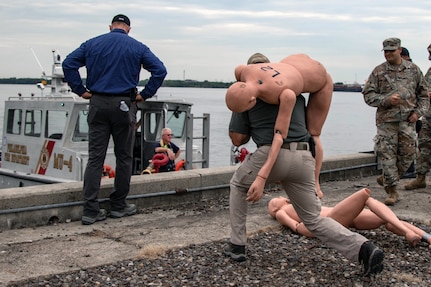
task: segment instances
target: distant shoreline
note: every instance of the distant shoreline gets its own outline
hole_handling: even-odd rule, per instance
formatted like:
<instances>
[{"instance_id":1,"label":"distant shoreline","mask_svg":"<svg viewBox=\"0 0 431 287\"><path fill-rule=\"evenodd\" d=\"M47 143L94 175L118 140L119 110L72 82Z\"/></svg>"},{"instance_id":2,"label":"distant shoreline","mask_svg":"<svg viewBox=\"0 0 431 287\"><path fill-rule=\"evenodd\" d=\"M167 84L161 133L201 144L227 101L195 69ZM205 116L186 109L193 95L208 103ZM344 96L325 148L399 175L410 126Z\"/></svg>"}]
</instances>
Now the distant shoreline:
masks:
<instances>
[{"instance_id":1,"label":"distant shoreline","mask_svg":"<svg viewBox=\"0 0 431 287\"><path fill-rule=\"evenodd\" d=\"M221 82L213 81L179 80L164 80L162 87L189 88L221 88L226 89L230 87L234 82ZM40 78L0 78L0 84L6 84L29 85L35 85L43 80ZM334 91L360 92L363 88L358 84L342 84L337 81L334 85ZM139 81L138 86L145 86L149 80L147 79ZM83 79L84 85L86 79Z\"/></svg>"},{"instance_id":2,"label":"distant shoreline","mask_svg":"<svg viewBox=\"0 0 431 287\"><path fill-rule=\"evenodd\" d=\"M181 80L164 80L162 87L171 87L204 88L228 88L234 82L221 82L209 81ZM41 78L0 78L0 84L4 84L35 85L40 82L41 82ZM145 86L148 81L148 79L139 82L138 86ZM85 82L85 79L82 80Z\"/></svg>"}]
</instances>

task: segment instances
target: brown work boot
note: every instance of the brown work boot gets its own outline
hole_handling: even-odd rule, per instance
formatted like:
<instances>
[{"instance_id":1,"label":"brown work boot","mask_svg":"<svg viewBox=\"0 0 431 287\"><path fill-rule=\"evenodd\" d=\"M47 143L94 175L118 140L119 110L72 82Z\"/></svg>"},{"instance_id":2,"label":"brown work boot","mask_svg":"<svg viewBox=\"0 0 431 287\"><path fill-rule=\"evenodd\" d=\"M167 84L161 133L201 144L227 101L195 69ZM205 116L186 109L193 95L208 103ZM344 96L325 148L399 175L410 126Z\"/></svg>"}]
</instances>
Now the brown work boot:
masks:
<instances>
[{"instance_id":1,"label":"brown work boot","mask_svg":"<svg viewBox=\"0 0 431 287\"><path fill-rule=\"evenodd\" d=\"M425 188L426 186L426 176L421 174L418 174L416 178L417 179L415 179L404 186L405 189L407 190L411 190L421 188Z\"/></svg>"},{"instance_id":2,"label":"brown work boot","mask_svg":"<svg viewBox=\"0 0 431 287\"><path fill-rule=\"evenodd\" d=\"M384 186L383 177L383 175L380 175L376 180L379 185Z\"/></svg>"},{"instance_id":3,"label":"brown work boot","mask_svg":"<svg viewBox=\"0 0 431 287\"><path fill-rule=\"evenodd\" d=\"M384 203L389 206L391 206L396 205L394 204L398 202L398 194L396 190L396 185L392 185L394 186L387 186L386 185L385 190L388 194L388 196L385 200Z\"/></svg>"}]
</instances>

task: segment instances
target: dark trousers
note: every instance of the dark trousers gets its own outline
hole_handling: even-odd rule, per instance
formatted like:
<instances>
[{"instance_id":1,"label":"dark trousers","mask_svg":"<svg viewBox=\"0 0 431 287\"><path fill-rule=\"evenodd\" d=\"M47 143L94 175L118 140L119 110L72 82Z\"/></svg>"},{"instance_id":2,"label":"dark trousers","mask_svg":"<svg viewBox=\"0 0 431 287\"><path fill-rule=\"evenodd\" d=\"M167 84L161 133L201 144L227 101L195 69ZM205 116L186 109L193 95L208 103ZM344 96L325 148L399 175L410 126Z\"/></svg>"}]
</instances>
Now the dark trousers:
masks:
<instances>
[{"instance_id":1,"label":"dark trousers","mask_svg":"<svg viewBox=\"0 0 431 287\"><path fill-rule=\"evenodd\" d=\"M99 193L103 167L111 134L114 144L114 150L116 161L114 185L114 189L110 196L111 210L120 210L126 207L126 198L129 192L130 182L132 170L132 144L134 136L136 112L136 105L127 97L114 97L99 95L93 95L90 101L90 105L88 118L89 132L89 157L84 176L84 183L83 187L84 199L84 216L96 216L99 211L98 193ZM125 101L129 107L129 111L124 111L120 110L120 101Z\"/></svg>"}]
</instances>

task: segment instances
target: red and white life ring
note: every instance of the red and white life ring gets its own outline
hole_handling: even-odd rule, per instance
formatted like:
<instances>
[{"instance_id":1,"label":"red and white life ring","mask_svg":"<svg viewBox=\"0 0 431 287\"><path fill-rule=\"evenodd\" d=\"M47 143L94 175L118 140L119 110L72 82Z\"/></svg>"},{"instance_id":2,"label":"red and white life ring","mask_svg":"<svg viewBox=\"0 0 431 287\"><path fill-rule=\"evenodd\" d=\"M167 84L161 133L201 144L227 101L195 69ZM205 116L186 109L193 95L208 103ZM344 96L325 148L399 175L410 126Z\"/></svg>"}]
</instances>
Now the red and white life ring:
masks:
<instances>
[{"instance_id":1,"label":"red and white life ring","mask_svg":"<svg viewBox=\"0 0 431 287\"><path fill-rule=\"evenodd\" d=\"M115 176L115 171L112 167L108 165L105 165L103 166L102 177L114 178Z\"/></svg>"}]
</instances>

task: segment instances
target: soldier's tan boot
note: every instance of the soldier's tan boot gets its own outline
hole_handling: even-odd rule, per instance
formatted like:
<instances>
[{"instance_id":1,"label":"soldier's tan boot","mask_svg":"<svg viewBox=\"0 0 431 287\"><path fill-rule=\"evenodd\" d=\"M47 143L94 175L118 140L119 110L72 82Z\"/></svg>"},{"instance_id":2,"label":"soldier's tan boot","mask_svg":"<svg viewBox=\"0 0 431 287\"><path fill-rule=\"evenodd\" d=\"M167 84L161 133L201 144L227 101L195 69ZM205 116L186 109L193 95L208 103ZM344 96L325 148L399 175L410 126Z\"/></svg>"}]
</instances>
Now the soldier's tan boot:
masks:
<instances>
[{"instance_id":1,"label":"soldier's tan boot","mask_svg":"<svg viewBox=\"0 0 431 287\"><path fill-rule=\"evenodd\" d=\"M405 189L407 190L411 190L421 188L425 188L426 186L426 176L424 175L418 174L416 178L417 179L415 179L404 186Z\"/></svg>"},{"instance_id":2,"label":"soldier's tan boot","mask_svg":"<svg viewBox=\"0 0 431 287\"><path fill-rule=\"evenodd\" d=\"M383 175L380 175L376 180L379 185L384 186L384 182Z\"/></svg>"},{"instance_id":3,"label":"soldier's tan boot","mask_svg":"<svg viewBox=\"0 0 431 287\"><path fill-rule=\"evenodd\" d=\"M398 202L398 194L396 190L396 185L392 185L394 186L385 187L385 191L388 193L388 197L385 199L384 203L389 206L391 206L396 205L394 204Z\"/></svg>"}]
</instances>

